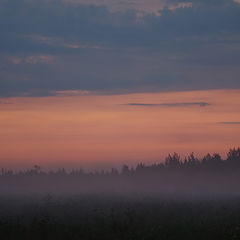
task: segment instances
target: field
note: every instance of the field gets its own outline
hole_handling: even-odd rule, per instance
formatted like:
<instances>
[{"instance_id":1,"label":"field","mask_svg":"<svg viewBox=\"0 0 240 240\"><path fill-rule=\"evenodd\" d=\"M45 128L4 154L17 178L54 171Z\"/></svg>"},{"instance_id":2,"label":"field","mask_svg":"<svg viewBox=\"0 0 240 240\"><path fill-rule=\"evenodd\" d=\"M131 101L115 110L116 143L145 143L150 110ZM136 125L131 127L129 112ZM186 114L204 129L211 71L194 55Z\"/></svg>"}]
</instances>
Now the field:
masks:
<instances>
[{"instance_id":1,"label":"field","mask_svg":"<svg viewBox=\"0 0 240 240\"><path fill-rule=\"evenodd\" d=\"M20 198L10 197L1 199L0 208L0 233L1 239L13 240L18 239L37 239L56 240L67 239L72 240L76 239L93 240L97 239L112 240L145 240L170 239L174 240L185 239L219 239L240 239L240 199L204 199L198 200L184 199L180 200L172 199L154 199L144 198L136 200L136 198L125 198L105 196L83 196L61 197L47 195L43 197L36 196Z\"/></svg>"}]
</instances>

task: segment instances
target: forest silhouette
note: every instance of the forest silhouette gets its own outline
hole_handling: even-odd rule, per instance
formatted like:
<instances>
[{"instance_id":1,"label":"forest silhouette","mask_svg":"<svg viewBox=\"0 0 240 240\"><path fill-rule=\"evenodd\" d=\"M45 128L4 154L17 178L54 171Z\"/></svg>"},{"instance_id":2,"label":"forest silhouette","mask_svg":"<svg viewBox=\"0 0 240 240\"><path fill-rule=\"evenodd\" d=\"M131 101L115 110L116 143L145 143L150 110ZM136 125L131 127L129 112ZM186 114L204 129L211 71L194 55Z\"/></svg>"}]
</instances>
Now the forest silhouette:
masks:
<instances>
[{"instance_id":1,"label":"forest silhouette","mask_svg":"<svg viewBox=\"0 0 240 240\"><path fill-rule=\"evenodd\" d=\"M239 168L240 170L240 147L230 149L227 154L227 158L223 159L220 154L216 153L212 154L207 153L204 157L200 158L195 157L194 153L192 153L188 156L182 159L178 153L169 154L165 159L165 162L151 164L149 165L142 163L137 164L135 168L124 164L120 170L113 168L109 171L110 170L105 170L90 172L85 172L82 168L78 169L74 169L70 171L66 171L63 167L55 171L51 170L49 171L45 171L38 165L36 165L31 169L23 171L15 171L2 168L0 175L1 177L10 176L24 176L45 175L58 176L62 175L64 176L68 175L70 176L75 175L84 176L115 175L124 175L144 174L153 174L171 170L178 171L180 172L184 170L200 170L209 171L209 170L214 172L219 171L234 171Z\"/></svg>"},{"instance_id":2,"label":"forest silhouette","mask_svg":"<svg viewBox=\"0 0 240 240\"><path fill-rule=\"evenodd\" d=\"M57 170L43 171L41 167L36 165L31 169L23 171L17 171L1 169L0 180L1 194L29 194L33 193L70 194L121 194L127 196L139 194L153 196L172 196L215 195L220 195L227 196L240 194L239 182L240 180L240 148L231 148L227 154L227 158L223 159L218 153L212 154L208 154L201 158L197 158L193 153L182 159L177 153L169 154L163 163L157 163L149 165L142 163L137 164L135 168L124 164L120 170L113 168L110 170L106 170L90 172L86 172L82 169L77 169L68 171L63 168Z\"/></svg>"}]
</instances>

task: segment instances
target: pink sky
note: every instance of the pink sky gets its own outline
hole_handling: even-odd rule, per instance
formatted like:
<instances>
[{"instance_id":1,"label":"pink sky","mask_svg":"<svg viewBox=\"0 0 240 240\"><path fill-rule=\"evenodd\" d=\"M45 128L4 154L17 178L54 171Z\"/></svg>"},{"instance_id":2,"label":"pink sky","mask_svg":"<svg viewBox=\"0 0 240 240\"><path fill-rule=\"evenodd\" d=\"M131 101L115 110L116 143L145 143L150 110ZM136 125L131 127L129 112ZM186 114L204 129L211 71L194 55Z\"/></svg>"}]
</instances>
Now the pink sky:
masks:
<instances>
[{"instance_id":1,"label":"pink sky","mask_svg":"<svg viewBox=\"0 0 240 240\"><path fill-rule=\"evenodd\" d=\"M0 160L2 166L31 167L34 163L47 167L57 166L74 167L81 166L85 167L112 166L118 166L124 163L133 164L142 161L149 163L163 160L166 155L175 151L183 155L194 152L198 155L202 155L208 152L219 152L223 154L231 147L240 146L240 110L240 90L211 90L207 91L197 91L162 93L146 93L114 95L97 95L86 92L61 92L58 96L37 98L10 98L6 100L2 99L0 106ZM211 104L206 106L193 105L200 102ZM144 105L128 105L128 103L140 103ZM146 104L160 104L155 106Z\"/></svg>"}]
</instances>

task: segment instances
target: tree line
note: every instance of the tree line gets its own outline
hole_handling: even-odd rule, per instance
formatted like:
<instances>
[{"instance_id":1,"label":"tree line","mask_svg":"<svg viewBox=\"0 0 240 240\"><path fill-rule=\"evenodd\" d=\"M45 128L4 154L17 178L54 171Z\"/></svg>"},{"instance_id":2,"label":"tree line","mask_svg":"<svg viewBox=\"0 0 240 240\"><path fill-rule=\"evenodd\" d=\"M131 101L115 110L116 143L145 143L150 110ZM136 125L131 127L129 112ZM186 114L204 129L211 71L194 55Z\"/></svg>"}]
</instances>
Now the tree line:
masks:
<instances>
[{"instance_id":1,"label":"tree line","mask_svg":"<svg viewBox=\"0 0 240 240\"><path fill-rule=\"evenodd\" d=\"M172 171L176 172L187 171L194 171L198 170L211 171L233 171L240 170L240 147L236 148L233 148L228 151L226 159L223 159L220 154L216 153L212 154L206 154L203 158L198 158L192 153L188 156L182 159L179 154L175 152L172 154L170 154L166 157L164 162L151 164L149 165L142 163L137 164L136 167L130 167L126 164L122 166L120 170L113 168L110 170L105 170L90 172L86 172L81 168L68 171L63 168L56 170L44 171L39 165L35 165L32 169L15 171L2 168L0 173L0 177L9 176L39 176L43 175L54 176L107 176L109 175L122 176L138 174L145 174L160 173Z\"/></svg>"}]
</instances>

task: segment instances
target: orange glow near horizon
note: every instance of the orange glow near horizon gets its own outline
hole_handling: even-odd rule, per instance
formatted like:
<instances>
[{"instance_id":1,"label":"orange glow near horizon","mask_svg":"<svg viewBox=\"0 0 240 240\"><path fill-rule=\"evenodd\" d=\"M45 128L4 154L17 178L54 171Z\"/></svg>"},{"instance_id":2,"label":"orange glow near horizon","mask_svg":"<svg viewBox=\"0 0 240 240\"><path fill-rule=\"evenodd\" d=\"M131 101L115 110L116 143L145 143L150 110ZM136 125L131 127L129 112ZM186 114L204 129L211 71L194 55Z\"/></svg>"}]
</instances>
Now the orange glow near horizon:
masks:
<instances>
[{"instance_id":1,"label":"orange glow near horizon","mask_svg":"<svg viewBox=\"0 0 240 240\"><path fill-rule=\"evenodd\" d=\"M162 160L168 153L177 152L183 156L192 152L201 156L208 152L217 152L224 154L229 148L240 145L240 90L211 90L207 91L172 92L166 93L145 93L118 95L76 95L62 94L58 96L37 98L12 98L0 100L0 165L12 167L31 166L36 163L42 166L68 167L72 166L76 167L103 166L118 166L124 163L133 164L141 161L150 163ZM209 106L189 105L173 105L183 103L194 103L205 102L210 104ZM160 104L173 104L171 105L145 105L134 106L127 103Z\"/></svg>"}]
</instances>

